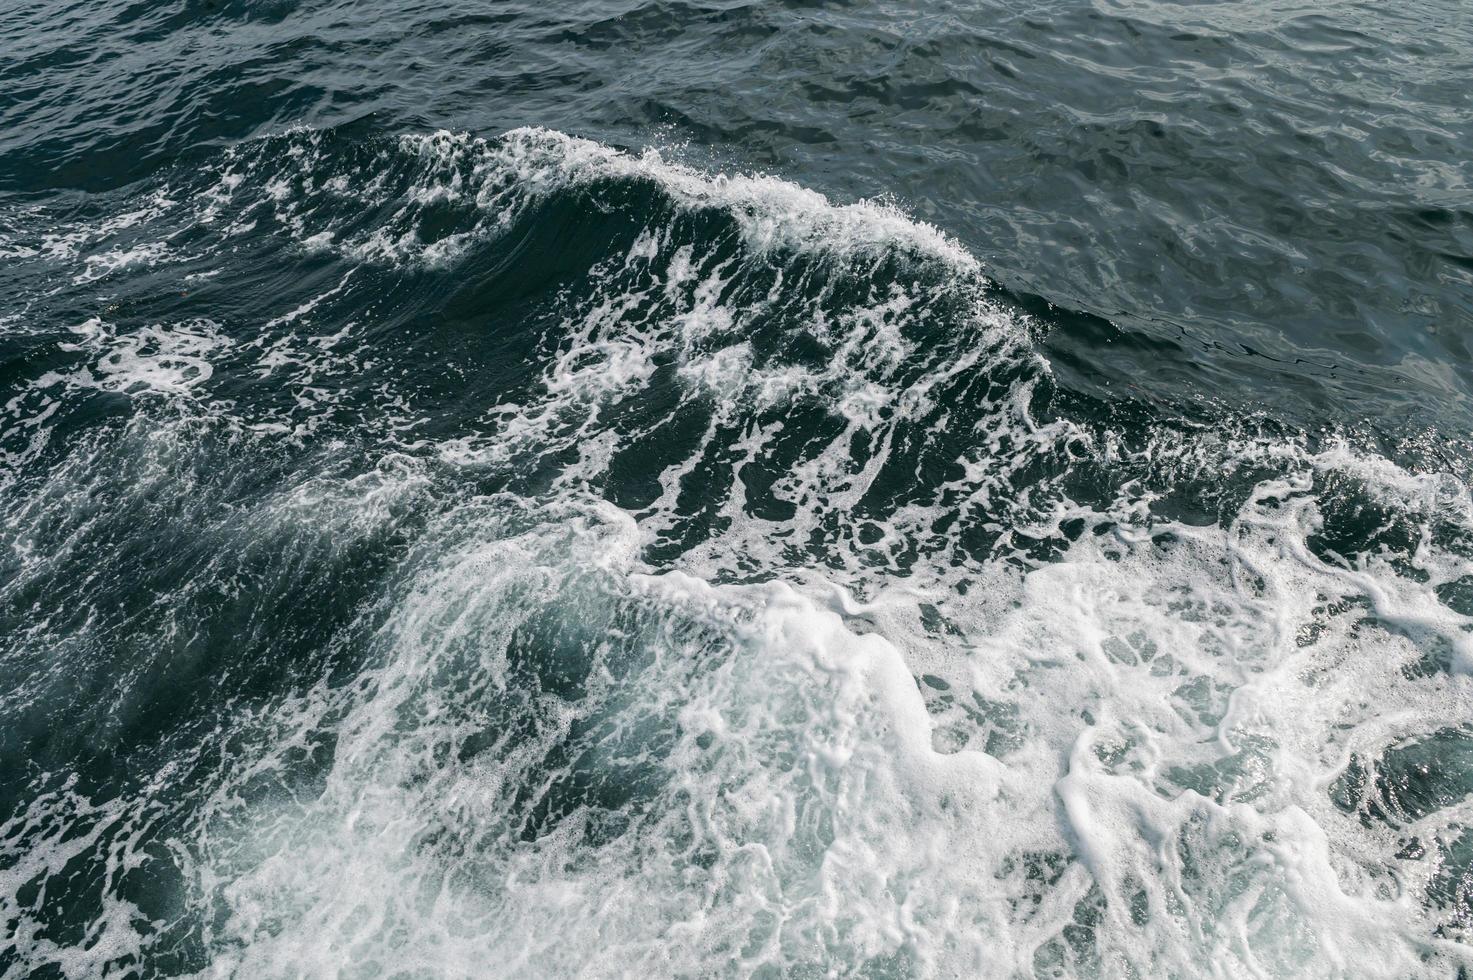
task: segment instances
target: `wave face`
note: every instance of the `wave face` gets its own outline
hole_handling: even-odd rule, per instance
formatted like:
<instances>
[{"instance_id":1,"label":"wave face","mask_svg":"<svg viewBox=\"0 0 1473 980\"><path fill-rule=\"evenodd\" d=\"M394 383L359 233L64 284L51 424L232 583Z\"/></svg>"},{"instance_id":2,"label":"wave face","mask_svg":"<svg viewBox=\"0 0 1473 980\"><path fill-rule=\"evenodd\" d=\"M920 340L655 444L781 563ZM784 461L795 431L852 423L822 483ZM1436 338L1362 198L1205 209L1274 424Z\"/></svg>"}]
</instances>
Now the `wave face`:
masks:
<instances>
[{"instance_id":1,"label":"wave face","mask_svg":"<svg viewBox=\"0 0 1473 980\"><path fill-rule=\"evenodd\" d=\"M1448 976L1468 962L1473 788L1473 502L1457 472L1399 462L1352 436L1229 411L1168 413L1063 385L1036 342L1049 327L997 290L956 240L884 203L839 204L776 177L719 175L535 128L488 141L450 133L375 140L326 128L256 139L82 205L7 205L3 249L18 306L7 316L0 444L0 717L0 907L9 937L0 968L15 975L386 976Z\"/></svg>"}]
</instances>

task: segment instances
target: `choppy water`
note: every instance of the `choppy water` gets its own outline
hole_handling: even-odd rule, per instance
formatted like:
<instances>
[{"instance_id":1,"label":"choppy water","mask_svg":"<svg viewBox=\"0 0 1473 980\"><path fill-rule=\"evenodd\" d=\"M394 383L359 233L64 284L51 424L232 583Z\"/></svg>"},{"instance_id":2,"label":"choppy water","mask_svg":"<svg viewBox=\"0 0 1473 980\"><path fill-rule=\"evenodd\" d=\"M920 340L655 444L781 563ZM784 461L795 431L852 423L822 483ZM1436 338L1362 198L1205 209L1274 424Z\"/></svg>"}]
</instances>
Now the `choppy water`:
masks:
<instances>
[{"instance_id":1,"label":"choppy water","mask_svg":"<svg viewBox=\"0 0 1473 980\"><path fill-rule=\"evenodd\" d=\"M1461 3L769 3L190 2L12 3L0 24L0 972L7 976L1450 977L1473 967L1473 352L1473 14Z\"/></svg>"}]
</instances>

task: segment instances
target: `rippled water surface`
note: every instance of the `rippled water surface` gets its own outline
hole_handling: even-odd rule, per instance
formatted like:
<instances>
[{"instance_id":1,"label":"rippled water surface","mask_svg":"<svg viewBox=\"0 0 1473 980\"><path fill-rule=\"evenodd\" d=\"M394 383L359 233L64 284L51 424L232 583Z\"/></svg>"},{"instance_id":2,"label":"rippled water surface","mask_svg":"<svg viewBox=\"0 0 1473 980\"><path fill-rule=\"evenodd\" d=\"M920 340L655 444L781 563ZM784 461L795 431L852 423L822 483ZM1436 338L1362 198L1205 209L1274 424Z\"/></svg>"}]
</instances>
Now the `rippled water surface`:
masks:
<instances>
[{"instance_id":1,"label":"rippled water surface","mask_svg":"<svg viewBox=\"0 0 1473 980\"><path fill-rule=\"evenodd\" d=\"M1457 977L1473 967L1473 99L1473 10L1458 2L1371 3L326 3L12 3L0 25L0 975L25 976Z\"/></svg>"}]
</instances>

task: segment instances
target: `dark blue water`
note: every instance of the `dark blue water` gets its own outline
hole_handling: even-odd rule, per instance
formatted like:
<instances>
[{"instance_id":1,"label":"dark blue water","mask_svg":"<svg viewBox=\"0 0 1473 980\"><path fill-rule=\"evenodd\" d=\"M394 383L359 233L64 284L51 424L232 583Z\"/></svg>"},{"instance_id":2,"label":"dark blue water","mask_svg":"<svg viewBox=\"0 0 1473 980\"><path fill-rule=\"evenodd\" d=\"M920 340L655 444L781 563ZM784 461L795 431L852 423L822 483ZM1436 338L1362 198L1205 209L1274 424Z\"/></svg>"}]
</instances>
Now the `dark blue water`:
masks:
<instances>
[{"instance_id":1,"label":"dark blue water","mask_svg":"<svg viewBox=\"0 0 1473 980\"><path fill-rule=\"evenodd\" d=\"M11 5L0 26L0 974L22 976L1459 976L1473 957L1473 502L1469 490L1473 421L1473 10L1434 0L1409 4L414 4L253 2Z\"/></svg>"}]
</instances>

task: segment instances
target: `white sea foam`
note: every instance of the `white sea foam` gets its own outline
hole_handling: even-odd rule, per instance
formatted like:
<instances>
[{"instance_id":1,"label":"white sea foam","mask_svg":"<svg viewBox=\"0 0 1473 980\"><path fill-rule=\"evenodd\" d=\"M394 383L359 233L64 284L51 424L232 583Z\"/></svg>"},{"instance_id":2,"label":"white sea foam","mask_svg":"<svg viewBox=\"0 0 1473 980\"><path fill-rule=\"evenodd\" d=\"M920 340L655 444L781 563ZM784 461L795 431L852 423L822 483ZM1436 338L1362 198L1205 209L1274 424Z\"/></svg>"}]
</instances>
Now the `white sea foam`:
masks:
<instances>
[{"instance_id":1,"label":"white sea foam","mask_svg":"<svg viewBox=\"0 0 1473 980\"><path fill-rule=\"evenodd\" d=\"M436 973L475 973L494 961L517 973L594 975L824 970L839 962L918 975L1194 975L1205 962L1220 976L1409 976L1461 948L1431 936L1414 886L1386 891L1390 837L1335 809L1325 791L1349 752L1467 717L1473 690L1462 675L1409 678L1418 646L1328 607L1342 580L1322 562L1282 550L1311 522L1312 500L1283 513L1264 490L1231 531L1166 525L1153 534L1084 535L1064 560L1022 575L997 570L982 595L936 597L919 581L899 582L867 604L828 584L715 586L684 573L640 571L636 522L605 504L567 502L512 522L481 506L446 521L460 530L485 521L464 545L435 553L401 595L384 630L384 665L353 688L327 788L314 802L242 812L229 790L216 800L220 824L246 836L204 838L231 915L221 969L258 975L341 975L343 962L392 961ZM536 634L582 683L577 696L532 687L531 724L504 727L526 687L516 637ZM606 786L626 802L611 837L596 801L568 786ZM946 642L921 623L921 605L940 610L957 632ZM537 803L563 794L537 835L520 835ZM1455 639L1467 619L1428 608L1438 630ZM313 724L330 708L310 701L285 723ZM1307 624L1323 627L1313 643L1300 642Z\"/></svg>"},{"instance_id":2,"label":"white sea foam","mask_svg":"<svg viewBox=\"0 0 1473 980\"><path fill-rule=\"evenodd\" d=\"M121 270L142 265L149 266L157 264L167 253L167 244L155 241L136 245L126 248L115 248L87 256L85 260L86 269L74 277L73 284L83 284L105 278Z\"/></svg>"},{"instance_id":3,"label":"white sea foam","mask_svg":"<svg viewBox=\"0 0 1473 980\"><path fill-rule=\"evenodd\" d=\"M380 955L382 937L398 935L404 952L430 972L477 972L494 959L515 972L599 974L696 970L724 960L732 973L841 956L861 961L898 954L942 961L955 955L928 942L929 930L964 913L944 882L976 895L988 869L958 857L939 881L941 847L974 837L979 808L997 795L998 763L978 753L939 755L930 746L925 708L898 651L881 637L852 635L837 617L784 586L714 588L679 572L653 576L629 570L638 534L628 516L597 505L583 514L563 512L568 531L543 529L448 555L405 598L390 625L391 657L347 718L334 772L321 799L304 810L255 814L249 847L259 846L262 820L284 848L263 856L227 888L231 932L246 941L228 967L260 974L336 972L342 951L357 962ZM514 693L507 648L491 640L544 619L601 621L618 608L629 610L637 635L589 652L589 694L574 703L545 693L544 724L452 768L436 770L426 752L447 735L453 752ZM579 805L535 841L516 844L514 803L519 790L549 795L571 771L537 772L548 751L600 712L611 712L603 737L583 747L582 771L595 778L652 780L652 796L629 830L592 852L578 842L598 815ZM928 824L935 840L918 839L915 826ZM630 673L628 656L649 661Z\"/></svg>"},{"instance_id":4,"label":"white sea foam","mask_svg":"<svg viewBox=\"0 0 1473 980\"><path fill-rule=\"evenodd\" d=\"M41 378L36 386L44 388L57 384L132 393L150 392L171 395L184 395L210 379L213 370L209 355L232 344L211 321L199 320L169 325L153 325L120 334L114 326L94 317L72 328L79 340L59 345L64 351L85 352L96 357L92 364L66 373L51 372Z\"/></svg>"}]
</instances>

